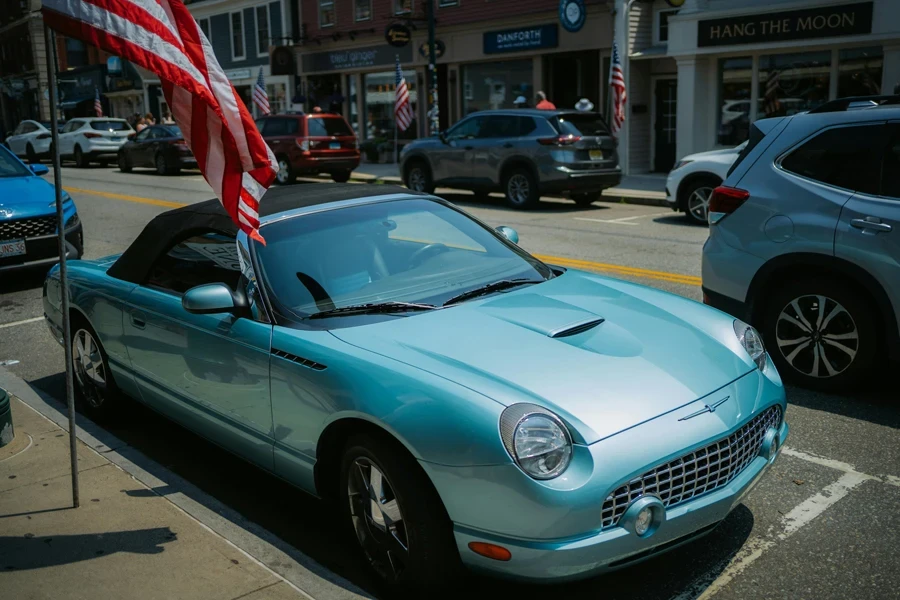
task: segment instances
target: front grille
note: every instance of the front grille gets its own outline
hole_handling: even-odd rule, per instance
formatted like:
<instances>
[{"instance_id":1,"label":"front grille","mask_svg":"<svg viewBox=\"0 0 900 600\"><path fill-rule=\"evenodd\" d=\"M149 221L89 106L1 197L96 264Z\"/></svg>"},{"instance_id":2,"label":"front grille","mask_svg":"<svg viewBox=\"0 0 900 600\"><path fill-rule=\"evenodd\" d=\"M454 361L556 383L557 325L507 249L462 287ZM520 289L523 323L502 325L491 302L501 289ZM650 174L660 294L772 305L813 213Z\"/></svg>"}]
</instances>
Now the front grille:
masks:
<instances>
[{"instance_id":1,"label":"front grille","mask_svg":"<svg viewBox=\"0 0 900 600\"><path fill-rule=\"evenodd\" d=\"M22 239L55 234L57 220L55 215L24 219L5 221L0 221L0 240Z\"/></svg>"},{"instance_id":2,"label":"front grille","mask_svg":"<svg viewBox=\"0 0 900 600\"><path fill-rule=\"evenodd\" d=\"M781 419L781 408L776 404L758 415L731 435L650 470L613 491L602 504L602 529L615 526L632 501L646 495L658 496L666 507L673 506L724 486L746 468L759 453L766 431L770 428L779 426Z\"/></svg>"}]
</instances>

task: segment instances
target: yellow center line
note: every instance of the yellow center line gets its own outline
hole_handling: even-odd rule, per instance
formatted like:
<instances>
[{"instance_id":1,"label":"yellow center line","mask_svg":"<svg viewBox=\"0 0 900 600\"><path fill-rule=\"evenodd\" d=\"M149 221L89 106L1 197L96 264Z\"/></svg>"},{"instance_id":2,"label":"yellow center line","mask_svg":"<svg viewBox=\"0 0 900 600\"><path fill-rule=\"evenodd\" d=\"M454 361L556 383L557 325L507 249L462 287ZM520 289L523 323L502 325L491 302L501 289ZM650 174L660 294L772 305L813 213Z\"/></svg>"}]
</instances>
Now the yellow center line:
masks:
<instances>
[{"instance_id":1,"label":"yellow center line","mask_svg":"<svg viewBox=\"0 0 900 600\"><path fill-rule=\"evenodd\" d=\"M542 261L563 266L604 273L614 274L695 286L701 286L701 277L688 275L590 261L586 260L535 254L535 257ZM107 198L171 208L178 208L187 204L115 193L76 188L66 186L66 191L80 193Z\"/></svg>"}]
</instances>

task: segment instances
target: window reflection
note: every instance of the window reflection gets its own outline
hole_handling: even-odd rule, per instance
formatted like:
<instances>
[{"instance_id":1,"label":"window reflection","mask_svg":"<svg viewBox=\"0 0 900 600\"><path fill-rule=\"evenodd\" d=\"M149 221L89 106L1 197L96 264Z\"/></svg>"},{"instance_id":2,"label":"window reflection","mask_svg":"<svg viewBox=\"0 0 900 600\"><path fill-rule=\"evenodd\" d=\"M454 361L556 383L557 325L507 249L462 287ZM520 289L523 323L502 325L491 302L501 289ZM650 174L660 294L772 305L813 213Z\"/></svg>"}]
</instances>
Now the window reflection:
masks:
<instances>
[{"instance_id":1,"label":"window reflection","mask_svg":"<svg viewBox=\"0 0 900 600\"><path fill-rule=\"evenodd\" d=\"M467 65L463 67L464 77L464 115L481 110L513 108L515 99L520 96L524 97L529 105L534 105L533 72L533 61L529 59Z\"/></svg>"},{"instance_id":2,"label":"window reflection","mask_svg":"<svg viewBox=\"0 0 900 600\"><path fill-rule=\"evenodd\" d=\"M881 47L843 49L839 53L839 66L838 97L877 95L881 94L881 88L883 65L883 53Z\"/></svg>"},{"instance_id":3,"label":"window reflection","mask_svg":"<svg viewBox=\"0 0 900 600\"><path fill-rule=\"evenodd\" d=\"M763 56L759 59L759 92L760 105L759 118L791 115L816 108L828 100L829 94L831 55L829 51Z\"/></svg>"},{"instance_id":4,"label":"window reflection","mask_svg":"<svg viewBox=\"0 0 900 600\"><path fill-rule=\"evenodd\" d=\"M722 145L735 146L748 139L751 114L750 113L752 88L751 84L752 72L752 57L740 57L720 60L720 117L718 131L718 143Z\"/></svg>"}]
</instances>

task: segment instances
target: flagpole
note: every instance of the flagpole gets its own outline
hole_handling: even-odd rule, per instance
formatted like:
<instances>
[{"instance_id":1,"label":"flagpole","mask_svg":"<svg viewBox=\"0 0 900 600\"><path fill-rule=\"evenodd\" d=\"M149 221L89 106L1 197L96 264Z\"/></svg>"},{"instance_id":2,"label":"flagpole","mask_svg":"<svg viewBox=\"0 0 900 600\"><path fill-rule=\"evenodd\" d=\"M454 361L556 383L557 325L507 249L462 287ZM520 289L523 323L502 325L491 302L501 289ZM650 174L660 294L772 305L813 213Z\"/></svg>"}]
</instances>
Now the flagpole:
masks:
<instances>
[{"instance_id":1,"label":"flagpole","mask_svg":"<svg viewBox=\"0 0 900 600\"><path fill-rule=\"evenodd\" d=\"M396 85L395 87L395 94L394 125L394 164L398 164L398 128L396 106ZM397 64L399 67L399 55L395 55L396 66Z\"/></svg>"},{"instance_id":2,"label":"flagpole","mask_svg":"<svg viewBox=\"0 0 900 600\"><path fill-rule=\"evenodd\" d=\"M45 23L44 30L46 59L47 63L51 124L52 151L51 156L53 166L58 239L61 309L65 363L66 398L68 414L72 497L73 508L78 508L80 503L79 496L77 445L74 402L72 347L67 279L67 255L64 225L61 179L61 165L58 138L58 94L56 77L55 40L51 29Z\"/></svg>"}]
</instances>

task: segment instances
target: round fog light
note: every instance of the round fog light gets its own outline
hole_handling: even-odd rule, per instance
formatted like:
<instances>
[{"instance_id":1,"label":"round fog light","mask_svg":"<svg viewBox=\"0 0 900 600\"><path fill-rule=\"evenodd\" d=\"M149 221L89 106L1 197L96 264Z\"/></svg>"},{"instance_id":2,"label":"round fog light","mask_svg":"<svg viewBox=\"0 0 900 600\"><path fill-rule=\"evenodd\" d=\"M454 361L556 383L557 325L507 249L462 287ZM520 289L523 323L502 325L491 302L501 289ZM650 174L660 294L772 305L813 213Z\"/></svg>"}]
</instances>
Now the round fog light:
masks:
<instances>
[{"instance_id":1,"label":"round fog light","mask_svg":"<svg viewBox=\"0 0 900 600\"><path fill-rule=\"evenodd\" d=\"M634 524L635 532L638 536L642 536L646 534L652 524L653 512L650 507L645 507L639 512Z\"/></svg>"},{"instance_id":2,"label":"round fog light","mask_svg":"<svg viewBox=\"0 0 900 600\"><path fill-rule=\"evenodd\" d=\"M638 498L628 507L620 519L619 524L627 530L642 538L651 537L666 519L666 509L661 500L655 496L649 495Z\"/></svg>"},{"instance_id":3,"label":"round fog light","mask_svg":"<svg viewBox=\"0 0 900 600\"><path fill-rule=\"evenodd\" d=\"M764 457L770 464L774 461L779 451L780 443L778 432L773 426L766 431L760 450L760 455Z\"/></svg>"}]
</instances>

